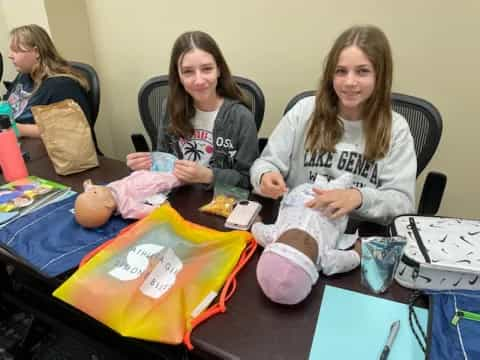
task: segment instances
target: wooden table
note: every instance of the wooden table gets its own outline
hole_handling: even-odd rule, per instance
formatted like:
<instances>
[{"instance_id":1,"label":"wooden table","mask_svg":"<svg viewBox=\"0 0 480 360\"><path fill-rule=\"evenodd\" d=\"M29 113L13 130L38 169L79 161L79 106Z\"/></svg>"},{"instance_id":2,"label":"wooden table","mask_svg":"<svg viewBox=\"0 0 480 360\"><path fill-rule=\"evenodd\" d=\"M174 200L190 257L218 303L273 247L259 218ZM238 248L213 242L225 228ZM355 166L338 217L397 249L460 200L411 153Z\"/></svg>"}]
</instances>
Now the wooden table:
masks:
<instances>
[{"instance_id":1,"label":"wooden table","mask_svg":"<svg viewBox=\"0 0 480 360\"><path fill-rule=\"evenodd\" d=\"M307 359L309 354L324 289L326 284L365 293L369 292L360 283L360 273L359 268L349 273L326 277L321 274L318 282L307 299L299 305L288 307L274 304L263 295L256 281L255 271L260 251L259 249L250 262L238 276L238 290L227 305L227 312L212 318L193 331L192 340L195 349L193 354L202 358L223 359ZM48 157L44 156L28 162L30 174L39 176L70 185L74 190L81 190L83 181L88 178L98 183L104 183L126 176L129 172L124 163L116 160L100 157L100 167L79 174L67 176L59 176L54 173ZM100 324L57 300L47 296L43 306L53 312L61 312L70 321L74 321L77 328L82 329L88 333L93 331L100 339L130 347L137 347L149 352L160 354L178 348L122 338ZM220 230L227 230L223 227L224 219L199 212L198 208L210 200L213 194L200 186L187 186L175 190L171 197L171 204L188 220ZM381 297L406 303L411 292L394 283ZM264 204L261 215L266 222L272 222L277 214L277 203L271 200L256 198ZM63 280L46 281L35 275L28 274L37 278L32 286L48 293Z\"/></svg>"}]
</instances>

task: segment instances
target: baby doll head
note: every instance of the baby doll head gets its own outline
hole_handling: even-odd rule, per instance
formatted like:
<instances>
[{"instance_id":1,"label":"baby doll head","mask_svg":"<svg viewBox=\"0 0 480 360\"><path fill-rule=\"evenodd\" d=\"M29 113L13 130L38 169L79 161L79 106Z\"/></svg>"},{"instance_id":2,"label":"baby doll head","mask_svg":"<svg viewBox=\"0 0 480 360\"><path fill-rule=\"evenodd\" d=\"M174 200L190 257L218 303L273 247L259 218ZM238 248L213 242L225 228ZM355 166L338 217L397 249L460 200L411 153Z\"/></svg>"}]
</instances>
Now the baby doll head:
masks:
<instances>
[{"instance_id":1,"label":"baby doll head","mask_svg":"<svg viewBox=\"0 0 480 360\"><path fill-rule=\"evenodd\" d=\"M318 271L315 265L318 255L318 246L316 240L303 230L296 229L292 229L283 233L277 240L266 247L260 257L257 267L257 280L265 295L271 300L277 303L289 305L297 304L306 298L318 278Z\"/></svg>"},{"instance_id":2,"label":"baby doll head","mask_svg":"<svg viewBox=\"0 0 480 360\"><path fill-rule=\"evenodd\" d=\"M105 186L93 185L91 180L86 180L83 185L84 187L84 192L77 196L75 203L75 217L77 222L84 227L89 228L95 228L104 225L109 219L115 210L116 208L116 203L111 191L108 187Z\"/></svg>"}]
</instances>

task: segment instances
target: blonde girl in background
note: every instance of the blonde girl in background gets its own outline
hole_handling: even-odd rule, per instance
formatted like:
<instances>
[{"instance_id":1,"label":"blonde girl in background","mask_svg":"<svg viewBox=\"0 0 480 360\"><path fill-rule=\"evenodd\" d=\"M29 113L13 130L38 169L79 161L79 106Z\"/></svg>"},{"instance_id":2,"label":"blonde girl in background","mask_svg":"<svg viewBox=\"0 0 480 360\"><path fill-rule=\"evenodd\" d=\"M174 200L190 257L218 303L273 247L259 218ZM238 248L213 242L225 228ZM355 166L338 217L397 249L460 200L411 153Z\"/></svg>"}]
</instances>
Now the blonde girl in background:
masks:
<instances>
[{"instance_id":1,"label":"blonde girl in background","mask_svg":"<svg viewBox=\"0 0 480 360\"><path fill-rule=\"evenodd\" d=\"M60 55L47 32L40 26L33 24L18 27L11 30L10 35L10 48L9 57L19 74L8 87L8 91L4 97L11 105L21 136L32 137L40 137L39 130L32 115L31 107L37 105L47 105L67 99L71 99L79 104L88 120L90 120L91 111L87 96L88 84L85 78L70 66L68 62Z\"/></svg>"}]
</instances>

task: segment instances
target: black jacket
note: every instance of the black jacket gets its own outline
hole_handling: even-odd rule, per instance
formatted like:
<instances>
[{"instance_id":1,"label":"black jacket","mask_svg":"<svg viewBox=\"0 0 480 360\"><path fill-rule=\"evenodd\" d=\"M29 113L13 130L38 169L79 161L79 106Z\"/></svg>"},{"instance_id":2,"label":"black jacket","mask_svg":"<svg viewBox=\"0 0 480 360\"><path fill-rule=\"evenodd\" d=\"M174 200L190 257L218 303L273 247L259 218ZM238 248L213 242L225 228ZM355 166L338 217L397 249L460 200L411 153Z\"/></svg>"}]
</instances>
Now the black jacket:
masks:
<instances>
[{"instance_id":1,"label":"black jacket","mask_svg":"<svg viewBox=\"0 0 480 360\"><path fill-rule=\"evenodd\" d=\"M33 82L31 78L28 74L19 74L10 86L8 92L4 97L11 105L16 122L26 124L34 124L35 122L31 111L31 107L37 105L47 105L67 99L71 99L78 103L82 109L89 123L91 118L91 110L86 91L77 81L69 77L63 76L56 76L45 79L38 89L32 95L33 86Z\"/></svg>"}]
</instances>

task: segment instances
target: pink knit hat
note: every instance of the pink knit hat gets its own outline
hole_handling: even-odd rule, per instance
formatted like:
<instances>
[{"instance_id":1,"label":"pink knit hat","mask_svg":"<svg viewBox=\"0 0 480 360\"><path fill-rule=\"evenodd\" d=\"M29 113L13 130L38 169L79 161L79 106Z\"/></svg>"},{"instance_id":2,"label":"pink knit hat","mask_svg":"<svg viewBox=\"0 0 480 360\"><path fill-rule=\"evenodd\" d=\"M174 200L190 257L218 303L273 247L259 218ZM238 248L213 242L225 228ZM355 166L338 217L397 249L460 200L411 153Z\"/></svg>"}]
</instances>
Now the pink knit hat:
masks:
<instances>
[{"instance_id":1,"label":"pink knit hat","mask_svg":"<svg viewBox=\"0 0 480 360\"><path fill-rule=\"evenodd\" d=\"M312 260L307 256L293 247L283 243L275 242L268 245L264 250L257 265L257 280L265 295L274 302L282 304L291 305L296 304L304 300L311 291L312 286L315 284L318 278L318 271Z\"/></svg>"}]
</instances>

